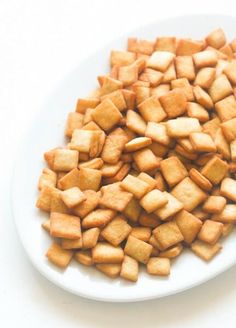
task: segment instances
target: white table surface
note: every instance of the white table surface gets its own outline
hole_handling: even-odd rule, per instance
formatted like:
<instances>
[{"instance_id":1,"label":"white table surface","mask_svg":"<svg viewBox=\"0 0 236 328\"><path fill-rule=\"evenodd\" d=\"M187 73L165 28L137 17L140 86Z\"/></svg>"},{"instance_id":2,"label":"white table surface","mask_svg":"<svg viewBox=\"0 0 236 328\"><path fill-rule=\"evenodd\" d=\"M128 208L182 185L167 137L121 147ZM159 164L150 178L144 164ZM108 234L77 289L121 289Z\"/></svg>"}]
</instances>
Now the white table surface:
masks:
<instances>
[{"instance_id":1,"label":"white table surface","mask_svg":"<svg viewBox=\"0 0 236 328\"><path fill-rule=\"evenodd\" d=\"M222 327L232 328L236 326L236 266L208 283L174 296L147 302L124 304L101 303L79 298L61 290L44 279L32 266L28 260L17 237L12 218L10 200L11 176L16 148L21 137L46 96L62 78L68 72L78 65L81 60L107 42L141 24L146 24L160 18L187 13L220 13L236 15L236 7L233 1L189 1L115 0L83 0L0 0L0 134L1 138L0 163L0 320L0 327L45 327L68 327L94 327L98 328L135 327L195 328Z\"/></svg>"}]
</instances>

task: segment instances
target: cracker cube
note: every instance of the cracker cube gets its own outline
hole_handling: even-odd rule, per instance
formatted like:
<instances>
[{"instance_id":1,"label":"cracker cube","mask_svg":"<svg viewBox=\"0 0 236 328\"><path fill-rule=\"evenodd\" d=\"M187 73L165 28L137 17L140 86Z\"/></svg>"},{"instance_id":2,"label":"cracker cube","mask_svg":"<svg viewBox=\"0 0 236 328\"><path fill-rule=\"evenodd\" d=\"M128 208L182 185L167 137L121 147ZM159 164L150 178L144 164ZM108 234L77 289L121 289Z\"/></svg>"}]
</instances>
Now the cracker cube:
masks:
<instances>
[{"instance_id":1,"label":"cracker cube","mask_svg":"<svg viewBox=\"0 0 236 328\"><path fill-rule=\"evenodd\" d=\"M170 139L167 133L166 127L163 123L148 122L147 127L145 132L145 136L150 138L154 141L166 146L170 144Z\"/></svg>"},{"instance_id":2,"label":"cracker cube","mask_svg":"<svg viewBox=\"0 0 236 328\"><path fill-rule=\"evenodd\" d=\"M111 164L116 164L120 159L121 154L127 142L127 137L125 133L121 128L117 128L107 136L102 150L101 157L104 162Z\"/></svg>"},{"instance_id":3,"label":"cracker cube","mask_svg":"<svg viewBox=\"0 0 236 328\"><path fill-rule=\"evenodd\" d=\"M126 124L129 129L134 132L140 135L144 135L145 133L146 127L146 123L142 117L139 114L132 110L128 110L127 113L126 120Z\"/></svg>"},{"instance_id":4,"label":"cracker cube","mask_svg":"<svg viewBox=\"0 0 236 328\"><path fill-rule=\"evenodd\" d=\"M170 260L167 258L155 257L151 257L153 258L150 258L147 264L147 272L152 275L163 276L168 276L170 273Z\"/></svg>"},{"instance_id":5,"label":"cracker cube","mask_svg":"<svg viewBox=\"0 0 236 328\"><path fill-rule=\"evenodd\" d=\"M142 171L147 172L156 169L159 165L159 161L158 159L150 149L146 148L145 148L133 153L133 157L136 164L139 170Z\"/></svg>"},{"instance_id":6,"label":"cracker cube","mask_svg":"<svg viewBox=\"0 0 236 328\"><path fill-rule=\"evenodd\" d=\"M203 176L204 176L214 184L218 184L225 176L228 170L228 166L226 162L220 159L219 157L215 156L210 160L208 161L206 165L202 168L201 172Z\"/></svg>"},{"instance_id":7,"label":"cracker cube","mask_svg":"<svg viewBox=\"0 0 236 328\"><path fill-rule=\"evenodd\" d=\"M216 147L214 142L209 134L198 132L194 132L189 135L190 141L195 151L200 152L216 152Z\"/></svg>"},{"instance_id":8,"label":"cracker cube","mask_svg":"<svg viewBox=\"0 0 236 328\"><path fill-rule=\"evenodd\" d=\"M214 103L219 101L233 93L233 90L231 85L226 75L223 74L219 76L214 80L209 89L209 94L211 97Z\"/></svg>"},{"instance_id":9,"label":"cracker cube","mask_svg":"<svg viewBox=\"0 0 236 328\"><path fill-rule=\"evenodd\" d=\"M79 155L78 151L74 150L64 149L57 149L54 154L54 164L53 166L55 171L69 171L77 167L78 165Z\"/></svg>"},{"instance_id":10,"label":"cracker cube","mask_svg":"<svg viewBox=\"0 0 236 328\"><path fill-rule=\"evenodd\" d=\"M92 256L91 255L90 251L86 251L82 250L84 251L77 251L74 256L75 260L80 263L86 266L92 266L93 264Z\"/></svg>"},{"instance_id":11,"label":"cracker cube","mask_svg":"<svg viewBox=\"0 0 236 328\"><path fill-rule=\"evenodd\" d=\"M227 77L230 81L232 83L235 85L236 83L236 61L234 60L227 64L228 65L224 68L224 72Z\"/></svg>"},{"instance_id":12,"label":"cracker cube","mask_svg":"<svg viewBox=\"0 0 236 328\"><path fill-rule=\"evenodd\" d=\"M83 247L83 243L82 236L81 238L75 239L65 239L64 237L61 241L61 247L64 249L81 249Z\"/></svg>"},{"instance_id":13,"label":"cracker cube","mask_svg":"<svg viewBox=\"0 0 236 328\"><path fill-rule=\"evenodd\" d=\"M230 120L236 117L236 101L234 96L232 95L231 95L216 103L215 106L216 111L222 122Z\"/></svg>"},{"instance_id":14,"label":"cracker cube","mask_svg":"<svg viewBox=\"0 0 236 328\"><path fill-rule=\"evenodd\" d=\"M189 175L192 180L201 188L204 190L209 191L211 190L213 186L211 182L196 169L195 168L191 168L189 172Z\"/></svg>"},{"instance_id":15,"label":"cracker cube","mask_svg":"<svg viewBox=\"0 0 236 328\"><path fill-rule=\"evenodd\" d=\"M204 67L199 70L196 76L194 83L195 86L198 86L204 89L206 89L210 88L211 85L215 78L216 74L216 69L212 67Z\"/></svg>"},{"instance_id":16,"label":"cracker cube","mask_svg":"<svg viewBox=\"0 0 236 328\"><path fill-rule=\"evenodd\" d=\"M136 177L139 179L145 182L149 185L148 191L150 191L156 187L156 180L146 173L142 172Z\"/></svg>"},{"instance_id":17,"label":"cracker cube","mask_svg":"<svg viewBox=\"0 0 236 328\"><path fill-rule=\"evenodd\" d=\"M210 261L222 248L222 247L219 243L213 244L215 245L210 245L199 240L196 240L191 246L191 250L198 256L204 260L206 261Z\"/></svg>"},{"instance_id":18,"label":"cracker cube","mask_svg":"<svg viewBox=\"0 0 236 328\"><path fill-rule=\"evenodd\" d=\"M53 195L54 190L55 192L55 188L49 186L44 186L40 192L40 196L39 194L36 204L36 207L44 211L49 212L50 212L51 208L51 202Z\"/></svg>"},{"instance_id":19,"label":"cracker cube","mask_svg":"<svg viewBox=\"0 0 236 328\"><path fill-rule=\"evenodd\" d=\"M120 186L127 191L131 193L138 199L142 198L148 191L149 187L149 186L146 182L139 179L131 175L127 175L123 181L121 182Z\"/></svg>"},{"instance_id":20,"label":"cracker cube","mask_svg":"<svg viewBox=\"0 0 236 328\"><path fill-rule=\"evenodd\" d=\"M183 91L188 101L192 101L194 100L193 89L187 78L183 77L184 78L172 79L171 82L171 87L173 90L178 89L181 91Z\"/></svg>"},{"instance_id":21,"label":"cracker cube","mask_svg":"<svg viewBox=\"0 0 236 328\"><path fill-rule=\"evenodd\" d=\"M139 137L132 140L125 144L125 148L126 152L131 152L136 151L142 148L146 147L152 143L152 142L151 138L145 137Z\"/></svg>"},{"instance_id":22,"label":"cracker cube","mask_svg":"<svg viewBox=\"0 0 236 328\"><path fill-rule=\"evenodd\" d=\"M108 208L112 209L116 211L123 211L131 200L133 196L133 194L122 189L120 183L118 182L119 183L114 183L106 186L101 189L102 193L102 195L99 201L99 204Z\"/></svg>"},{"instance_id":23,"label":"cracker cube","mask_svg":"<svg viewBox=\"0 0 236 328\"><path fill-rule=\"evenodd\" d=\"M235 223L236 221L236 205L234 204L226 204L222 212L215 214L212 216L212 220L224 223Z\"/></svg>"},{"instance_id":24,"label":"cracker cube","mask_svg":"<svg viewBox=\"0 0 236 328\"><path fill-rule=\"evenodd\" d=\"M92 190L97 191L100 187L101 180L102 176L102 174L100 170L98 170L87 168L81 168L79 172L79 188L83 191L88 190Z\"/></svg>"},{"instance_id":25,"label":"cracker cube","mask_svg":"<svg viewBox=\"0 0 236 328\"><path fill-rule=\"evenodd\" d=\"M76 107L76 112L83 114L84 114L87 108L95 108L100 102L101 101L97 98L93 97L89 98L82 98L78 99Z\"/></svg>"},{"instance_id":26,"label":"cracker cube","mask_svg":"<svg viewBox=\"0 0 236 328\"><path fill-rule=\"evenodd\" d=\"M83 124L83 120L84 116L80 113L74 112L72 112L68 114L66 125L65 134L68 137L72 137L73 132L75 129L79 129L81 128Z\"/></svg>"},{"instance_id":27,"label":"cracker cube","mask_svg":"<svg viewBox=\"0 0 236 328\"><path fill-rule=\"evenodd\" d=\"M152 68L159 71L164 72L166 71L169 66L172 62L174 58L175 57L173 53L165 51L155 51L148 60L147 63L147 67Z\"/></svg>"},{"instance_id":28,"label":"cracker cube","mask_svg":"<svg viewBox=\"0 0 236 328\"><path fill-rule=\"evenodd\" d=\"M221 183L220 191L221 195L222 195L235 202L236 202L236 180L235 180L231 178L224 178Z\"/></svg>"},{"instance_id":29,"label":"cracker cube","mask_svg":"<svg viewBox=\"0 0 236 328\"><path fill-rule=\"evenodd\" d=\"M96 263L107 263L111 264L120 263L123 261L124 257L124 253L122 248L120 247L115 247L105 242L100 242L96 244L96 245L92 250L92 254L93 262Z\"/></svg>"},{"instance_id":30,"label":"cracker cube","mask_svg":"<svg viewBox=\"0 0 236 328\"><path fill-rule=\"evenodd\" d=\"M147 214L144 210L140 215L138 220L141 226L153 228L158 227L156 226L160 225L160 221L156 215L152 213L153 214Z\"/></svg>"},{"instance_id":31,"label":"cracker cube","mask_svg":"<svg viewBox=\"0 0 236 328\"><path fill-rule=\"evenodd\" d=\"M162 192L167 196L168 200L168 203L162 207L158 209L154 212L155 215L162 220L166 220L167 219L178 212L182 209L183 209L183 203L179 201L179 200L169 193L167 192Z\"/></svg>"},{"instance_id":32,"label":"cracker cube","mask_svg":"<svg viewBox=\"0 0 236 328\"><path fill-rule=\"evenodd\" d=\"M132 65L123 66L119 67L118 72L118 79L122 82L124 87L130 86L138 80L138 68L136 65L132 64Z\"/></svg>"},{"instance_id":33,"label":"cracker cube","mask_svg":"<svg viewBox=\"0 0 236 328\"><path fill-rule=\"evenodd\" d=\"M204 43L201 41L197 41L190 39L179 39L177 45L176 54L179 56L191 55L195 53L199 52L203 50Z\"/></svg>"},{"instance_id":34,"label":"cracker cube","mask_svg":"<svg viewBox=\"0 0 236 328\"><path fill-rule=\"evenodd\" d=\"M154 96L148 98L138 105L138 109L140 113L146 122L154 122L158 123L164 120L167 116L166 112L165 112L160 103L158 99L158 97Z\"/></svg>"},{"instance_id":35,"label":"cracker cube","mask_svg":"<svg viewBox=\"0 0 236 328\"><path fill-rule=\"evenodd\" d=\"M155 46L155 50L164 51L166 51L171 52L175 54L176 50L176 38L174 37L158 37L156 40Z\"/></svg>"},{"instance_id":36,"label":"cracker cube","mask_svg":"<svg viewBox=\"0 0 236 328\"><path fill-rule=\"evenodd\" d=\"M45 187L54 187L56 186L57 178L57 174L55 172L48 168L44 168L41 175L39 179L38 188L40 190Z\"/></svg>"},{"instance_id":37,"label":"cracker cube","mask_svg":"<svg viewBox=\"0 0 236 328\"><path fill-rule=\"evenodd\" d=\"M50 208L51 212L55 212L65 214L70 214L70 210L69 209L62 200L61 197L61 193L58 189L54 189L52 192L51 197L51 206Z\"/></svg>"},{"instance_id":38,"label":"cracker cube","mask_svg":"<svg viewBox=\"0 0 236 328\"><path fill-rule=\"evenodd\" d=\"M101 235L102 237L114 246L118 246L129 234L131 232L132 228L125 220L122 216L117 216L102 230Z\"/></svg>"},{"instance_id":39,"label":"cracker cube","mask_svg":"<svg viewBox=\"0 0 236 328\"><path fill-rule=\"evenodd\" d=\"M177 245L170 248L165 251L163 251L159 253L159 257L164 258L166 258L171 259L176 257L180 255L183 249L183 246L181 244L177 244Z\"/></svg>"},{"instance_id":40,"label":"cracker cube","mask_svg":"<svg viewBox=\"0 0 236 328\"><path fill-rule=\"evenodd\" d=\"M197 218L197 217L185 210L181 211L175 215L175 221L177 224L183 236L186 243L191 244L194 240L199 232L202 226L202 224L201 220Z\"/></svg>"},{"instance_id":41,"label":"cracker cube","mask_svg":"<svg viewBox=\"0 0 236 328\"><path fill-rule=\"evenodd\" d=\"M130 281L136 282L138 279L138 274L139 268L138 261L127 255L125 255L122 263L120 275L123 278Z\"/></svg>"},{"instance_id":42,"label":"cracker cube","mask_svg":"<svg viewBox=\"0 0 236 328\"><path fill-rule=\"evenodd\" d=\"M159 208L163 207L166 203L167 205L168 200L167 196L159 190L158 189L154 189L146 194L145 196L141 198L140 203L140 205L144 208L147 213L149 213L153 212Z\"/></svg>"},{"instance_id":43,"label":"cracker cube","mask_svg":"<svg viewBox=\"0 0 236 328\"><path fill-rule=\"evenodd\" d=\"M209 33L206 37L206 41L208 45L214 48L218 49L224 46L226 42L226 37L224 31L220 28L217 29Z\"/></svg>"},{"instance_id":44,"label":"cracker cube","mask_svg":"<svg viewBox=\"0 0 236 328\"><path fill-rule=\"evenodd\" d=\"M197 53L196 52L193 56L194 63L197 68L207 67L211 66L215 66L217 63L218 58L217 57L216 53L214 51L207 50Z\"/></svg>"},{"instance_id":45,"label":"cracker cube","mask_svg":"<svg viewBox=\"0 0 236 328\"><path fill-rule=\"evenodd\" d=\"M206 220L203 225L198 235L198 238L204 242L213 245L217 242L221 235L223 230L223 224L219 222L217 222L210 220Z\"/></svg>"},{"instance_id":46,"label":"cracker cube","mask_svg":"<svg viewBox=\"0 0 236 328\"><path fill-rule=\"evenodd\" d=\"M179 78L186 78L190 81L194 80L195 78L195 70L193 62L192 56L177 56L175 59L175 66L178 79Z\"/></svg>"},{"instance_id":47,"label":"cracker cube","mask_svg":"<svg viewBox=\"0 0 236 328\"><path fill-rule=\"evenodd\" d=\"M174 245L175 245L184 240L184 238L176 222L172 221L163 224L154 229L153 232L154 236L160 245L161 246L161 250L164 250Z\"/></svg>"},{"instance_id":48,"label":"cracker cube","mask_svg":"<svg viewBox=\"0 0 236 328\"><path fill-rule=\"evenodd\" d=\"M101 76L103 77L98 77L98 80L101 86L101 88L99 91L100 95L103 96L117 90L122 89L123 85L119 80L114 79L109 76Z\"/></svg>"},{"instance_id":49,"label":"cracker cube","mask_svg":"<svg viewBox=\"0 0 236 328\"><path fill-rule=\"evenodd\" d=\"M84 217L82 223L82 227L85 229L97 227L102 227L109 223L114 217L116 214L116 212L112 210L108 209L96 209L88 214L88 215Z\"/></svg>"},{"instance_id":50,"label":"cracker cube","mask_svg":"<svg viewBox=\"0 0 236 328\"><path fill-rule=\"evenodd\" d=\"M226 204L226 200L224 197L220 196L216 196L212 195L213 196L209 196L205 203L204 203L202 208L205 212L215 214L213 213L218 213L222 212Z\"/></svg>"},{"instance_id":51,"label":"cracker cube","mask_svg":"<svg viewBox=\"0 0 236 328\"><path fill-rule=\"evenodd\" d=\"M133 227L131 231L130 236L132 236L136 238L145 242L148 242L151 236L151 228L149 227L143 227L137 226L139 227Z\"/></svg>"},{"instance_id":52,"label":"cracker cube","mask_svg":"<svg viewBox=\"0 0 236 328\"><path fill-rule=\"evenodd\" d=\"M68 250L62 249L60 245L54 241L51 245L46 254L48 260L57 266L64 269L65 268L67 267L71 260L73 256L73 252L70 250Z\"/></svg>"},{"instance_id":53,"label":"cracker cube","mask_svg":"<svg viewBox=\"0 0 236 328\"><path fill-rule=\"evenodd\" d=\"M58 180L57 185L59 189L64 190L74 187L78 187L79 185L79 170L76 168L67 173L63 172L64 173L66 173L61 177L60 178L61 174L59 172L58 174Z\"/></svg>"},{"instance_id":54,"label":"cracker cube","mask_svg":"<svg viewBox=\"0 0 236 328\"><path fill-rule=\"evenodd\" d=\"M80 152L87 153L89 153L93 144L95 141L96 131L92 131L79 129L75 129L73 132L71 141L69 145L70 149L76 150Z\"/></svg>"},{"instance_id":55,"label":"cracker cube","mask_svg":"<svg viewBox=\"0 0 236 328\"><path fill-rule=\"evenodd\" d=\"M179 118L170 120L166 122L167 133L170 137L179 138L187 137L191 134L189 133L197 132L201 132L201 127L199 123L198 119L194 118L182 117Z\"/></svg>"},{"instance_id":56,"label":"cracker cube","mask_svg":"<svg viewBox=\"0 0 236 328\"><path fill-rule=\"evenodd\" d=\"M183 179L187 176L188 176L188 172L180 160L176 156L172 156L160 162L160 168L163 175L169 186L172 187Z\"/></svg>"},{"instance_id":57,"label":"cracker cube","mask_svg":"<svg viewBox=\"0 0 236 328\"><path fill-rule=\"evenodd\" d=\"M230 142L234 141L236 138L236 118L231 119L221 124L221 127L224 135L227 141Z\"/></svg>"},{"instance_id":58,"label":"cracker cube","mask_svg":"<svg viewBox=\"0 0 236 328\"><path fill-rule=\"evenodd\" d=\"M63 201L66 205L67 207L71 208L77 205L82 202L86 199L86 197L82 191L77 187L73 187L73 188L68 189L62 192L61 193L61 197Z\"/></svg>"},{"instance_id":59,"label":"cracker cube","mask_svg":"<svg viewBox=\"0 0 236 328\"><path fill-rule=\"evenodd\" d=\"M195 87L194 85L193 91L196 102L198 103L207 109L209 109L213 108L214 105L212 100L208 93L204 90L198 85L196 85Z\"/></svg>"},{"instance_id":60,"label":"cracker cube","mask_svg":"<svg viewBox=\"0 0 236 328\"><path fill-rule=\"evenodd\" d=\"M119 276L121 269L121 264L98 264L97 263L96 268L107 276L111 278L115 278Z\"/></svg>"},{"instance_id":61,"label":"cracker cube","mask_svg":"<svg viewBox=\"0 0 236 328\"><path fill-rule=\"evenodd\" d=\"M127 240L127 242L124 249L125 254L128 255L138 261L145 264L147 263L152 251L152 246L149 244L132 236L129 236Z\"/></svg>"},{"instance_id":62,"label":"cracker cube","mask_svg":"<svg viewBox=\"0 0 236 328\"><path fill-rule=\"evenodd\" d=\"M179 89L175 89L175 90L170 91L166 94L161 96L159 99L162 106L167 114L169 118L174 118L179 116L185 113L187 104L187 99L185 95L184 91L183 91Z\"/></svg>"},{"instance_id":63,"label":"cracker cube","mask_svg":"<svg viewBox=\"0 0 236 328\"><path fill-rule=\"evenodd\" d=\"M139 204L138 200L133 197L129 202L128 204L123 211L123 213L129 220L133 222L137 222L142 208L141 207Z\"/></svg>"},{"instance_id":64,"label":"cracker cube","mask_svg":"<svg viewBox=\"0 0 236 328\"><path fill-rule=\"evenodd\" d=\"M107 131L111 129L113 127L121 120L122 116L120 112L117 108L112 102L111 100L106 98L95 108L92 114L93 119L103 130Z\"/></svg>"},{"instance_id":65,"label":"cracker cube","mask_svg":"<svg viewBox=\"0 0 236 328\"><path fill-rule=\"evenodd\" d=\"M119 171L122 166L123 162L121 161L117 162L119 163L113 164L104 163L102 167L101 166L102 177L111 177L115 176L118 171Z\"/></svg>"},{"instance_id":66,"label":"cracker cube","mask_svg":"<svg viewBox=\"0 0 236 328\"><path fill-rule=\"evenodd\" d=\"M235 162L236 160L236 140L235 140L231 142L230 145L230 152L231 160Z\"/></svg>"},{"instance_id":67,"label":"cracker cube","mask_svg":"<svg viewBox=\"0 0 236 328\"><path fill-rule=\"evenodd\" d=\"M174 187L171 193L174 197L175 197L184 205L184 209L188 211L191 211L206 199L207 196L205 192L204 192L199 188L197 184L196 184L188 177L187 177Z\"/></svg>"},{"instance_id":68,"label":"cracker cube","mask_svg":"<svg viewBox=\"0 0 236 328\"><path fill-rule=\"evenodd\" d=\"M97 243L100 232L99 228L95 227L87 230L82 233L83 248L86 249L94 248Z\"/></svg>"},{"instance_id":69,"label":"cracker cube","mask_svg":"<svg viewBox=\"0 0 236 328\"><path fill-rule=\"evenodd\" d=\"M110 56L110 61L111 67L114 66L124 66L132 64L135 60L136 58L136 54L132 52L124 51L118 51L112 50Z\"/></svg>"},{"instance_id":70,"label":"cracker cube","mask_svg":"<svg viewBox=\"0 0 236 328\"><path fill-rule=\"evenodd\" d=\"M204 107L196 103L192 102L188 102L187 107L187 113L189 117L198 119L201 123L205 122L209 120L209 115L207 111Z\"/></svg>"},{"instance_id":71,"label":"cracker cube","mask_svg":"<svg viewBox=\"0 0 236 328\"><path fill-rule=\"evenodd\" d=\"M79 217L74 216L66 214L51 212L50 219L50 232L51 236L56 237L70 239L77 239L81 237L81 230L80 221Z\"/></svg>"},{"instance_id":72,"label":"cracker cube","mask_svg":"<svg viewBox=\"0 0 236 328\"><path fill-rule=\"evenodd\" d=\"M83 202L74 207L72 210L74 214L82 218L84 217L96 208L98 204L100 196L98 193L92 190L87 190L83 192L86 198Z\"/></svg>"}]
</instances>

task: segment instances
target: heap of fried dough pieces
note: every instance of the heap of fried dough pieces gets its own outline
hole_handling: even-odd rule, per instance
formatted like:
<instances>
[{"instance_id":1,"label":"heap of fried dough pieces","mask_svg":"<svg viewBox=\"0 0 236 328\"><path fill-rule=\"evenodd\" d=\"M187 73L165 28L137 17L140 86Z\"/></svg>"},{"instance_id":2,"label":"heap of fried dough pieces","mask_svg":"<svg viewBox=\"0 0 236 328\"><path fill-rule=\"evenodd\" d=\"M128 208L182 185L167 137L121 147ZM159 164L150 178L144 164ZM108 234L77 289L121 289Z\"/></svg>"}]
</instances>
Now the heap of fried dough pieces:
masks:
<instances>
[{"instance_id":1,"label":"heap of fried dough pieces","mask_svg":"<svg viewBox=\"0 0 236 328\"><path fill-rule=\"evenodd\" d=\"M98 76L99 88L88 97L78 99L75 111L68 114L65 133L68 143L64 146L47 151L44 155L48 167L43 169L38 186L40 193L36 205L39 209L49 213L49 219L41 224L54 240L46 254L49 261L61 268L67 268L72 258L86 266L93 266L111 278L120 277L136 282L140 266L146 266L146 270L150 275L165 276L170 275L170 264L186 247L203 260L209 261L222 249L221 240L230 233L236 220L236 71L236 38L228 44L223 30L219 28L211 32L202 41L172 37L159 37L154 41L141 40L129 38L127 51L112 50L110 57L110 74Z\"/></svg>"}]
</instances>

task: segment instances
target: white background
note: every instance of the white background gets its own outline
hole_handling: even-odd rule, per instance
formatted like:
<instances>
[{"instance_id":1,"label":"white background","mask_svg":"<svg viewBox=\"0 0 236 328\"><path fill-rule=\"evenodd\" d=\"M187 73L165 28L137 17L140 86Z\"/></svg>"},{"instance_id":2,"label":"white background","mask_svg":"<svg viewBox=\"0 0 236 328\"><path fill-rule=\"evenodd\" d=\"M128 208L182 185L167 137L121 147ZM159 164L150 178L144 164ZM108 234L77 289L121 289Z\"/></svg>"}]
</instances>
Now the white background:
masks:
<instances>
[{"instance_id":1,"label":"white background","mask_svg":"<svg viewBox=\"0 0 236 328\"><path fill-rule=\"evenodd\" d=\"M0 327L58 327L82 327L111 328L122 327L162 327L187 328L223 327L232 328L236 326L236 267L207 283L181 294L153 301L129 304L114 304L94 302L71 295L54 286L41 276L30 264L18 239L14 226L11 212L10 195L12 167L15 161L15 153L18 143L46 96L65 75L80 63L82 59L112 39L142 24L146 24L161 18L186 13L222 13L236 15L236 7L233 1L189 1L116 0L98 1L87 0L81 1L77 0L0 0L0 175Z\"/></svg>"}]
</instances>

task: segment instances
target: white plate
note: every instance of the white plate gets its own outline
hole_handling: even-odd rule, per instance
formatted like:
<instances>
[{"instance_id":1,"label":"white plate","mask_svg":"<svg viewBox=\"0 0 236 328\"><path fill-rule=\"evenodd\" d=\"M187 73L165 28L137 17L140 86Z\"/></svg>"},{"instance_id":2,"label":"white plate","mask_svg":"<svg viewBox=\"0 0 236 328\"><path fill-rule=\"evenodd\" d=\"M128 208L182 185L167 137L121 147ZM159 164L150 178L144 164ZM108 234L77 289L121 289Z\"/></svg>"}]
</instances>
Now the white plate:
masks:
<instances>
[{"instance_id":1,"label":"white plate","mask_svg":"<svg viewBox=\"0 0 236 328\"><path fill-rule=\"evenodd\" d=\"M161 297L179 292L204 282L224 271L236 263L236 235L235 230L223 243L223 250L211 263L206 263L191 253L187 251L173 262L170 278L152 277L142 272L137 283L131 283L117 279L113 281L94 269L84 267L74 262L64 272L49 263L44 255L51 242L46 232L41 228L41 224L47 216L34 207L37 196L37 183L40 172L44 166L43 157L44 151L64 143L63 135L65 120L68 112L73 110L78 96L86 96L97 86L96 76L104 74L108 69L109 53L111 49L125 49L128 35L154 40L158 35L173 35L196 38L203 38L209 31L220 26L224 29L229 39L236 37L236 19L228 16L200 16L196 15L171 18L154 24L142 27L112 42L79 65L79 67L68 75L50 96L31 127L21 147L16 163L13 185L12 203L16 226L21 240L26 252L34 265L42 274L52 282L66 290L78 295L88 298L105 301L121 302L138 301Z\"/></svg>"}]
</instances>

